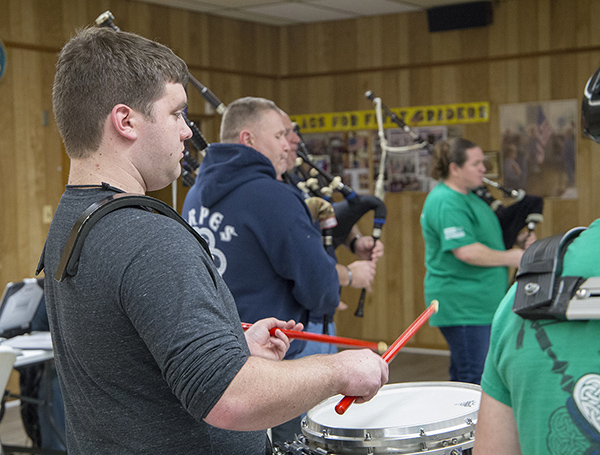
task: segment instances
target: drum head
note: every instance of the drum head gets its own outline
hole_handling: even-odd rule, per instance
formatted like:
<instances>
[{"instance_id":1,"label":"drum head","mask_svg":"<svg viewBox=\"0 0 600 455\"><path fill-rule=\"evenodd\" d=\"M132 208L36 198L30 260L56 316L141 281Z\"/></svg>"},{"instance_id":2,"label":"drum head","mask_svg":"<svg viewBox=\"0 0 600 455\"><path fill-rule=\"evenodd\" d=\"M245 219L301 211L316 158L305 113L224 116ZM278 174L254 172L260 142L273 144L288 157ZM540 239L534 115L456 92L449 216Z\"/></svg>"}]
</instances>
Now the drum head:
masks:
<instances>
[{"instance_id":1,"label":"drum head","mask_svg":"<svg viewBox=\"0 0 600 455\"><path fill-rule=\"evenodd\" d=\"M405 453L450 454L452 449L457 449L458 454L463 449L472 447L480 400L481 390L477 385L453 382L418 382L385 385L371 401L361 404L352 404L344 415L338 415L333 409L342 397L338 395L321 403L309 411L302 423L302 431L311 446L329 450L333 453Z\"/></svg>"}]
</instances>

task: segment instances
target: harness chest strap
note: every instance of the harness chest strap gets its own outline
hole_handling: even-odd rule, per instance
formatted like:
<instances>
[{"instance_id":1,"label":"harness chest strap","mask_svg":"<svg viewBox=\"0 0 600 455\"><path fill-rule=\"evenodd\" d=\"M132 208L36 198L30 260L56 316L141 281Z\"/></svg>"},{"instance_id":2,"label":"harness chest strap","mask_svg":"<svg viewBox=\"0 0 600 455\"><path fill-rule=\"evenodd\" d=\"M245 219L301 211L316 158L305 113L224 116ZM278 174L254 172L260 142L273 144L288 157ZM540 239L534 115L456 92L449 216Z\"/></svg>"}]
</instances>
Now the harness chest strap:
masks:
<instances>
[{"instance_id":1,"label":"harness chest strap","mask_svg":"<svg viewBox=\"0 0 600 455\"><path fill-rule=\"evenodd\" d=\"M127 207L135 207L159 213L175 220L185 227L197 240L207 253L212 257L208 244L175 210L165 203L152 197L127 193L119 193L107 197L91 205L79 216L70 233L54 277L58 281L62 281L67 276L73 276L77 273L79 258L86 236L96 223L107 214L119 209ZM44 267L45 245L36 270L36 275L40 273Z\"/></svg>"}]
</instances>

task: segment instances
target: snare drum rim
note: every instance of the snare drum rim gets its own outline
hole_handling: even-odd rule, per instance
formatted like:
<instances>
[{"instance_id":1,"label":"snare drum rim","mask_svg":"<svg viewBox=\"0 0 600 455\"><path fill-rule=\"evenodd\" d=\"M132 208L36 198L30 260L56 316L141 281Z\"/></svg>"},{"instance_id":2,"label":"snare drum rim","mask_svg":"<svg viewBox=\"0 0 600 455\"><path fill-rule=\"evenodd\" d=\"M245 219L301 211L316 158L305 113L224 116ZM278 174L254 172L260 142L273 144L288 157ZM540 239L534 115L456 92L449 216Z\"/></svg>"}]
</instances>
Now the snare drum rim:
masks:
<instances>
[{"instance_id":1,"label":"snare drum rim","mask_svg":"<svg viewBox=\"0 0 600 455\"><path fill-rule=\"evenodd\" d=\"M371 428L366 429L330 427L316 422L311 419L311 414L325 406L334 406L342 397L339 395L325 400L309 411L302 421L302 432L308 440L327 447L385 447L392 448L396 447L411 448L419 447L423 443L437 443L441 441L457 439L456 446L472 447L474 434L479 406L472 410L443 421L430 423L426 425L418 424L401 427ZM469 389L480 392L482 387L474 384L444 381L418 382L390 384L384 386L385 390L418 388L441 387L461 389Z\"/></svg>"}]
</instances>

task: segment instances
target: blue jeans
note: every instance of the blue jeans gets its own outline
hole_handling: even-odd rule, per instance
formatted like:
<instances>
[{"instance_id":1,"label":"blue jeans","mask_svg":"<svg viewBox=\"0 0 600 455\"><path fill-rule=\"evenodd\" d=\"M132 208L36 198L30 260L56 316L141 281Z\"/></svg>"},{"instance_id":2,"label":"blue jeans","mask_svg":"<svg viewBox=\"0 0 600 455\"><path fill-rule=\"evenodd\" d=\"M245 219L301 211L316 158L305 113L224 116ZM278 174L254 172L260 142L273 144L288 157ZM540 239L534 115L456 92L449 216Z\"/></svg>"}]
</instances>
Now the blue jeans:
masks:
<instances>
[{"instance_id":1,"label":"blue jeans","mask_svg":"<svg viewBox=\"0 0 600 455\"><path fill-rule=\"evenodd\" d=\"M455 326L439 327L449 346L451 355L450 362L450 380L476 384L480 384L480 382L489 346L491 329L491 325L474 325L472 326Z\"/></svg>"},{"instance_id":2,"label":"blue jeans","mask_svg":"<svg viewBox=\"0 0 600 455\"><path fill-rule=\"evenodd\" d=\"M316 354L334 354L338 352L336 345L325 343L310 341L308 341L305 347L296 358L304 357ZM305 331L313 333L322 334L323 332L323 322L316 322L308 321ZM330 322L328 325L328 334L334 336L336 333L336 328L334 323Z\"/></svg>"},{"instance_id":3,"label":"blue jeans","mask_svg":"<svg viewBox=\"0 0 600 455\"><path fill-rule=\"evenodd\" d=\"M63 398L54 364L46 362L45 368L50 370L44 371L42 381L39 392L39 399L47 403L38 407L38 416L41 435L42 447L46 449L65 451L66 438L65 433L65 415Z\"/></svg>"},{"instance_id":4,"label":"blue jeans","mask_svg":"<svg viewBox=\"0 0 600 455\"><path fill-rule=\"evenodd\" d=\"M301 420L304 414L287 422L272 428L272 439L273 443L279 443L280 447L284 441L295 441L295 435L301 434ZM301 352L294 356L294 359L316 354L333 354L337 352L337 346L331 344L308 341L305 347ZM322 334L323 329L323 324L320 322L312 322L308 321L305 330L309 332ZM329 322L328 329L330 335L335 335L335 323Z\"/></svg>"}]
</instances>

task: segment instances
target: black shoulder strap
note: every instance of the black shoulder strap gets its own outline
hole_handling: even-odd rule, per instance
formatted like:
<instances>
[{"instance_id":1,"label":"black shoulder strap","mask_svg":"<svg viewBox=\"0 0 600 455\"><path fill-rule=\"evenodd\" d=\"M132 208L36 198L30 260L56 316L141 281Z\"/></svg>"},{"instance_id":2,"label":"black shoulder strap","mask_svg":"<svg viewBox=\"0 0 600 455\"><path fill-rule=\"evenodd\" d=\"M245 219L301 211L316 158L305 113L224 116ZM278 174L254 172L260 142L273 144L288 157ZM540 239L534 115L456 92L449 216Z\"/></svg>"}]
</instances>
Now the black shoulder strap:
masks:
<instances>
[{"instance_id":1,"label":"black shoulder strap","mask_svg":"<svg viewBox=\"0 0 600 455\"><path fill-rule=\"evenodd\" d=\"M119 193L107 197L89 206L80 216L74 225L70 233L54 278L58 281L62 281L67 276L74 276L77 272L79 258L86 236L95 224L104 216L113 211L126 207L137 207L153 211L171 218L183 225L198 241L207 253L211 256L208 244L175 210L165 203L157 199L147 196L124 193ZM45 246L36 272L38 275L44 267Z\"/></svg>"},{"instance_id":2,"label":"black shoulder strap","mask_svg":"<svg viewBox=\"0 0 600 455\"><path fill-rule=\"evenodd\" d=\"M536 241L527 249L523 255L517 275L517 289L513 306L513 312L526 319L565 319L566 306L571 298L584 279L580 277L562 276L562 268L564 255L568 247L579 234L584 231L586 227L577 227L563 234L559 234Z\"/></svg>"}]
</instances>

